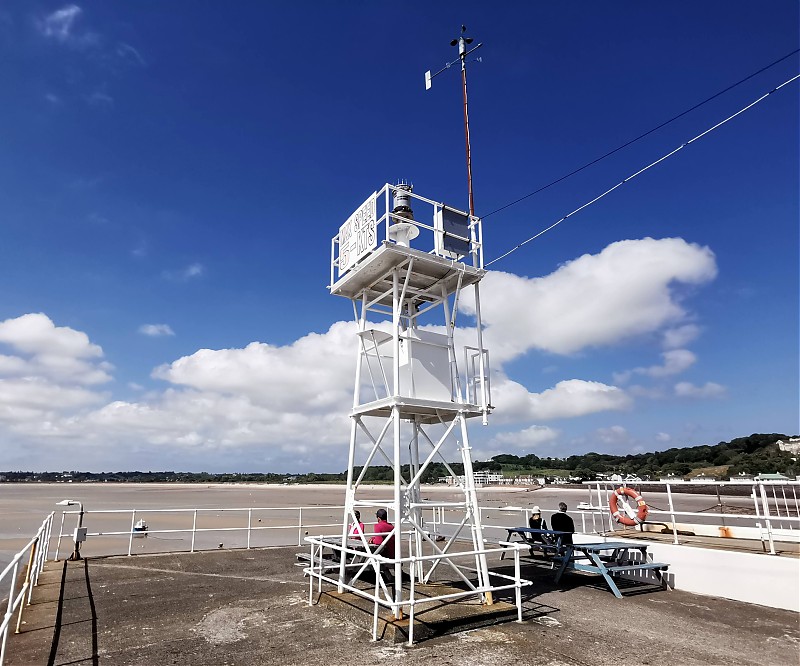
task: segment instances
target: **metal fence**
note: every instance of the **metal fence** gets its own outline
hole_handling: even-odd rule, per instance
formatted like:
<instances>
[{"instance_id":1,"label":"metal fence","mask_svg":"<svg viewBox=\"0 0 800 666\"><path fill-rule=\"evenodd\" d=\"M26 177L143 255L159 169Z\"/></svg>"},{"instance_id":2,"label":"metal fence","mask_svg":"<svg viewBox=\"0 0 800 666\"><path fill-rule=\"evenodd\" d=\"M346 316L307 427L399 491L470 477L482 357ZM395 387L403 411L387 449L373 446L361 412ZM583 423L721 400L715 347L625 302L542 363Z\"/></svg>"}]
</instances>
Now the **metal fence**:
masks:
<instances>
[{"instance_id":1,"label":"metal fence","mask_svg":"<svg viewBox=\"0 0 800 666\"><path fill-rule=\"evenodd\" d=\"M702 536L761 541L763 551L774 555L779 554L775 544L780 542L796 544L800 541L800 482L761 482L749 484L730 482L707 482L702 484L713 490L702 493L713 505L709 509L691 510L689 496L697 503L700 494L690 492L698 489L699 484L690 482L603 482L586 482L588 500L570 508L579 533L605 535L619 532L622 527L616 524L609 509L609 500L615 489L623 485L638 489L650 506L647 523L627 530L639 533L658 532L671 534L672 543L676 545L692 541L692 537ZM481 507L481 524L485 535L500 538L510 526L527 526L531 513L531 507L498 506L494 507ZM435 532L446 533L448 528L457 525L446 507L438 507L430 518ZM662 508L650 502L655 491L666 493L666 506ZM732 489L740 490L738 495L727 495Z\"/></svg>"},{"instance_id":2,"label":"metal fence","mask_svg":"<svg viewBox=\"0 0 800 666\"><path fill-rule=\"evenodd\" d=\"M49 541L55 512L51 512L43 522L34 536L14 557L0 575L0 589L8 589L8 597L6 611L0 625L0 666L4 663L8 635L15 612L18 611L15 627L15 633L19 633L25 606L30 604L33 587L37 585L40 572L47 559ZM25 577L21 576L20 566L27 560L27 567Z\"/></svg>"},{"instance_id":3,"label":"metal fence","mask_svg":"<svg viewBox=\"0 0 800 666\"><path fill-rule=\"evenodd\" d=\"M81 552L91 555L131 555L135 553L178 552L231 548L303 545L303 539L311 531L332 528L340 530L344 506L325 506L215 508L83 510L83 522L88 532ZM65 531L65 524L71 524L71 517L80 515L80 511L70 510L62 512L55 550L54 559L58 559L63 547L62 540L67 539L70 549L73 545L74 532ZM147 522L147 530L136 529L139 520Z\"/></svg>"}]
</instances>

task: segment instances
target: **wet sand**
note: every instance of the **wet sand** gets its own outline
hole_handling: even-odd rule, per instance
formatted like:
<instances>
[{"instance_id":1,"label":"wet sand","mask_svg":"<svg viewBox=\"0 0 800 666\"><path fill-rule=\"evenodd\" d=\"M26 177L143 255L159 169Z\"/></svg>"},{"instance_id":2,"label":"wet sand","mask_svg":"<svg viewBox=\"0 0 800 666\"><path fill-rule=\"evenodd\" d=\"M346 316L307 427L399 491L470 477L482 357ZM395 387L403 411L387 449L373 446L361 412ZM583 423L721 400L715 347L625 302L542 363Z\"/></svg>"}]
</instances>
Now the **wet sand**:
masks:
<instances>
[{"instance_id":1,"label":"wet sand","mask_svg":"<svg viewBox=\"0 0 800 666\"><path fill-rule=\"evenodd\" d=\"M330 525L341 520L341 511L323 509L344 505L345 486L329 484L297 485L237 484L38 484L1 483L0 488L0 569L4 568L14 555L34 534L49 512L57 511L53 533L58 534L62 510L76 511L78 507L62 507L55 504L62 499L82 501L85 511L126 510L126 514L88 514L83 522L90 532L130 531L132 509L136 510L136 520L143 518L151 530L192 529L193 512L155 513L156 509L214 509L198 512L197 528L248 527L248 512L254 530L250 534L252 546L297 542L299 536L297 507L306 507L303 512L304 531L317 529L322 533L331 533ZM507 488L491 488L478 490L481 506L539 506L546 512L556 510L558 502L564 500L573 505L588 496L585 490L547 488L538 490L512 486ZM191 544L191 534L152 534L146 539L135 539L133 552L155 552L159 550L187 550ZM198 534L195 543L196 548L227 547L245 547L247 543L246 531L214 532ZM127 551L128 537L104 537L90 540L83 546L87 554ZM367 498L386 499L391 497L392 487L387 485L363 486ZM423 486L423 496L456 497L450 488L438 486ZM67 514L64 524L64 533L72 533L78 516ZM266 530L262 527L288 526L282 529ZM62 541L61 557L66 546ZM372 517L364 516L368 524ZM50 547L55 548L55 538Z\"/></svg>"},{"instance_id":2,"label":"wet sand","mask_svg":"<svg viewBox=\"0 0 800 666\"><path fill-rule=\"evenodd\" d=\"M329 484L296 485L236 484L22 484L0 483L0 571L28 541L50 511L57 511L53 532L57 536L61 523L62 508L75 513L77 507L56 507L58 500L69 499L81 501L86 511L121 510L126 513L87 514L84 521L90 532L130 532L134 520L145 519L150 530L150 536L130 541L129 535L92 537L82 547L86 555L98 555L128 553L150 553L191 549L191 528L196 518L193 511L155 512L156 509L198 509L196 527L213 531L198 533L195 537L195 549L239 548L248 546L247 525L251 526L249 546L301 544L306 531L317 535L335 533L341 518L341 507L345 498L345 486ZM578 502L590 500L588 490L553 486L537 489L515 486L478 489L478 500L482 508L518 507L526 510L538 504L547 522L560 501L566 501L580 531L580 514L574 510ZM697 495L682 495L680 503L684 510L701 511L715 505L716 498ZM509 526L519 523L519 513L484 512L484 523ZM456 499L453 489L440 485L423 486L423 498ZM392 485L363 486L365 498L391 499ZM661 493L647 493L652 508L667 508L666 496ZM63 534L71 534L77 522L77 514L71 513L65 517ZM69 539L63 539L58 557L64 557L70 550ZM738 504L749 501L744 498L726 498L726 503ZM187 530L182 533L157 534L159 530ZM372 515L361 515L365 523L372 524ZM51 557L55 554L56 538L51 540ZM301 528L297 507L303 507Z\"/></svg>"}]
</instances>

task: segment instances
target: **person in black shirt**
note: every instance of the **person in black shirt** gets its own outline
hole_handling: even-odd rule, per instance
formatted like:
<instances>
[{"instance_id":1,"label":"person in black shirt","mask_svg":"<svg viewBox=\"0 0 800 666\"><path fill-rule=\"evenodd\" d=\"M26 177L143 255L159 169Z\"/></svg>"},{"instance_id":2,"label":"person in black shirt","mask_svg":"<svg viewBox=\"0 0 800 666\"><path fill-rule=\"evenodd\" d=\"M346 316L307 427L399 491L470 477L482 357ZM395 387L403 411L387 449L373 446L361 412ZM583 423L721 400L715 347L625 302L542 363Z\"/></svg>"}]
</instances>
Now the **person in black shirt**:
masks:
<instances>
[{"instance_id":1,"label":"person in black shirt","mask_svg":"<svg viewBox=\"0 0 800 666\"><path fill-rule=\"evenodd\" d=\"M542 517L540 510L538 506L534 506L532 509L532 514L529 519L529 528L534 529L547 530L547 526L546 523ZM542 534L530 534L528 538L528 542L535 544L542 544L546 543L546 540ZM534 548L530 547L530 555L534 556Z\"/></svg>"},{"instance_id":2,"label":"person in black shirt","mask_svg":"<svg viewBox=\"0 0 800 666\"><path fill-rule=\"evenodd\" d=\"M560 501L559 506L559 512L552 515L551 520L551 530L567 533L561 536L561 545L571 545L573 542L572 535L575 531L574 523L571 517L566 513L568 508L566 503Z\"/></svg>"}]
</instances>

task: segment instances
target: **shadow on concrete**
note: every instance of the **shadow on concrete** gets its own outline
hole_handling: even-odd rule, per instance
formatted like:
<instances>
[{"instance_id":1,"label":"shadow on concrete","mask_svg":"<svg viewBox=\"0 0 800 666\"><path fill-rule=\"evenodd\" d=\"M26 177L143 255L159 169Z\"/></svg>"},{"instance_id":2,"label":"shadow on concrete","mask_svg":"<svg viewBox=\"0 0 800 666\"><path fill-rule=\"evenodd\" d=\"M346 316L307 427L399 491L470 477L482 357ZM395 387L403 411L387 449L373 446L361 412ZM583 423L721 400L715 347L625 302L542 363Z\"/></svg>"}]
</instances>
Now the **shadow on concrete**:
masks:
<instances>
[{"instance_id":1,"label":"shadow on concrete","mask_svg":"<svg viewBox=\"0 0 800 666\"><path fill-rule=\"evenodd\" d=\"M83 559L83 582L86 588L86 595L75 594L76 590L70 589L71 594L68 598L65 594L67 587L67 577L69 562L65 560L63 565L51 643L47 664L51 666L59 665L64 666L75 662L69 661L58 661L59 647L64 631L69 628L71 634L71 639L74 643L76 629L80 634L80 625L85 624L86 620L81 617L83 615L78 608L74 608L75 602L79 603L83 599L87 599L89 604L91 628L91 661L94 666L99 665L97 615L91 585L89 570L89 559ZM70 604L69 615L81 618L71 621L65 621L65 607ZM88 661L88 658L79 660L80 662ZM77 582L73 579L71 587ZM79 642L84 642L78 638Z\"/></svg>"}]
</instances>

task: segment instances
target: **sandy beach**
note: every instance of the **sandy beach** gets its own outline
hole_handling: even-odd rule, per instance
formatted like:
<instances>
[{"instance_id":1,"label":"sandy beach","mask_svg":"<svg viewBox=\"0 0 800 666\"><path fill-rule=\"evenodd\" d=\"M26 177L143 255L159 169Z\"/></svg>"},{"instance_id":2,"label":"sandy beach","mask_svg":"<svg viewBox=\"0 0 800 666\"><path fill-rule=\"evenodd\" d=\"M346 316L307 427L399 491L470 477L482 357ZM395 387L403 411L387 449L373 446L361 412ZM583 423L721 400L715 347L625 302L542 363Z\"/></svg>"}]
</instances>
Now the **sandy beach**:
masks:
<instances>
[{"instance_id":1,"label":"sandy beach","mask_svg":"<svg viewBox=\"0 0 800 666\"><path fill-rule=\"evenodd\" d=\"M247 527L249 517L255 530L250 534L252 547L297 541L298 532L298 507L303 507L303 524L324 534L331 531L330 525L341 520L341 511L326 507L339 507L344 503L345 487L333 484L290 485L244 484L34 484L0 483L0 568L4 567L18 550L30 539L49 512L56 511L56 534L60 523L62 507L55 504L64 499L81 501L86 511L127 511L119 514L87 514L84 523L91 532L130 531L131 510L136 510L136 517L145 519L151 530L192 529L193 511L155 512L166 509L199 509L197 528ZM546 514L556 510L558 502L563 500L573 505L587 497L587 490L553 488L533 489L510 486L479 489L478 494L481 507L512 506L526 508L538 504ZM135 541L135 552L155 552L159 550L186 550L190 545L190 536L185 534L155 535ZM246 547L248 535L242 530L234 532L209 532L197 535L195 544L197 548L234 547ZM127 539L119 536L90 539L84 546L84 553L99 555L110 549L127 551ZM391 497L392 487L387 485L362 486L366 498L383 499ZM423 496L447 498L455 496L449 487L437 485L423 486ZM64 533L72 532L77 517L69 514L64 522ZM259 529L284 525L283 529Z\"/></svg>"}]
</instances>

